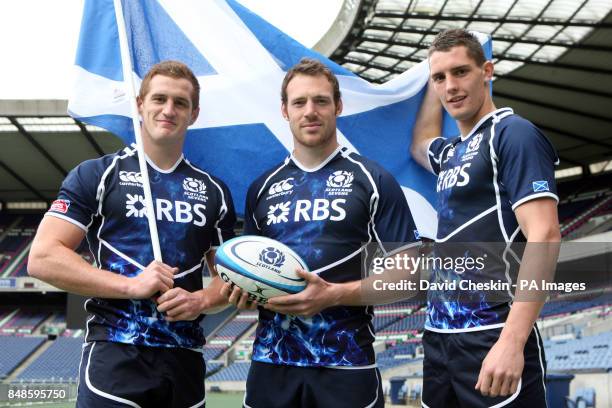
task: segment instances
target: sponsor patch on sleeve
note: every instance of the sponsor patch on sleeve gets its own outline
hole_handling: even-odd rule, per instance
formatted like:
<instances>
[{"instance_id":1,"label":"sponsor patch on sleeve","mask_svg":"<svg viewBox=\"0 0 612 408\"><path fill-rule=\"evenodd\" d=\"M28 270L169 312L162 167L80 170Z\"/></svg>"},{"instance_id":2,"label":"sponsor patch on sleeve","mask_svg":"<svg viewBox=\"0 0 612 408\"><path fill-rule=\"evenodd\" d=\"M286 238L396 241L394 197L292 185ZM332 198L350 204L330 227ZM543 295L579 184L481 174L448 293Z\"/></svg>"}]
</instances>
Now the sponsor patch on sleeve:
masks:
<instances>
[{"instance_id":1,"label":"sponsor patch on sleeve","mask_svg":"<svg viewBox=\"0 0 612 408\"><path fill-rule=\"evenodd\" d=\"M535 181L532 183L532 187L534 192L539 192L550 191L549 189L548 182L543 180L544 181Z\"/></svg>"},{"instance_id":2,"label":"sponsor patch on sleeve","mask_svg":"<svg viewBox=\"0 0 612 408\"><path fill-rule=\"evenodd\" d=\"M59 212L60 213L64 214L67 212L70 205L70 200L58 199L51 204L49 211Z\"/></svg>"}]
</instances>

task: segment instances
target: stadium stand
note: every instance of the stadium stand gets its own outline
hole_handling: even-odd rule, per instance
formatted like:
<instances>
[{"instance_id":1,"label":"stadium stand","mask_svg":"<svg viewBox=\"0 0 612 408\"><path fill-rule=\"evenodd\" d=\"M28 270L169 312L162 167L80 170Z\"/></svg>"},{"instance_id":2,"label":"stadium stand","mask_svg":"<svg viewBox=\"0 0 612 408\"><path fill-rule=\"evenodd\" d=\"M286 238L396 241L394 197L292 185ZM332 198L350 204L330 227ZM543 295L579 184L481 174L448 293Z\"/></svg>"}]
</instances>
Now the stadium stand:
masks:
<instances>
[{"instance_id":1,"label":"stadium stand","mask_svg":"<svg viewBox=\"0 0 612 408\"><path fill-rule=\"evenodd\" d=\"M585 311L593 308L612 305L612 294L605 294L607 295L598 296L592 299L580 300L581 299L573 300L566 300L565 298L561 298L547 302L544 306L540 314L541 318L557 317L573 313L579 311Z\"/></svg>"},{"instance_id":2,"label":"stadium stand","mask_svg":"<svg viewBox=\"0 0 612 408\"><path fill-rule=\"evenodd\" d=\"M2 226L3 233L0 233L1 240L0 241L0 277L12 277L27 276L27 254L37 226L41 219L42 215L38 214L28 214L24 215L9 215L5 216Z\"/></svg>"},{"instance_id":3,"label":"stadium stand","mask_svg":"<svg viewBox=\"0 0 612 408\"><path fill-rule=\"evenodd\" d=\"M0 334L8 335L21 335L32 334L41 323L50 316L50 312L40 311L25 308L19 310L13 317L0 328Z\"/></svg>"},{"instance_id":4,"label":"stadium stand","mask_svg":"<svg viewBox=\"0 0 612 408\"><path fill-rule=\"evenodd\" d=\"M425 312L421 311L408 315L402 318L390 325L384 328L379 334L390 334L404 332L413 332L422 331L424 327L426 316Z\"/></svg>"},{"instance_id":5,"label":"stadium stand","mask_svg":"<svg viewBox=\"0 0 612 408\"><path fill-rule=\"evenodd\" d=\"M580 339L555 341L546 340L544 344L547 357L548 369L554 371L608 370L612 368L612 332L606 332L598 335L585 337Z\"/></svg>"},{"instance_id":6,"label":"stadium stand","mask_svg":"<svg viewBox=\"0 0 612 408\"><path fill-rule=\"evenodd\" d=\"M5 336L0 336L0 350L3 350L0 354L0 379L4 379L9 374L16 368L42 344L44 343L46 337L27 337Z\"/></svg>"},{"instance_id":7,"label":"stadium stand","mask_svg":"<svg viewBox=\"0 0 612 408\"><path fill-rule=\"evenodd\" d=\"M203 353L205 361L215 360L217 358L225 351L228 349L228 345L212 344L207 344L204 346Z\"/></svg>"},{"instance_id":8,"label":"stadium stand","mask_svg":"<svg viewBox=\"0 0 612 408\"><path fill-rule=\"evenodd\" d=\"M207 378L207 381L215 382L218 381L246 381L248 373L250 366L250 361L238 361L220 370L211 376Z\"/></svg>"},{"instance_id":9,"label":"stadium stand","mask_svg":"<svg viewBox=\"0 0 612 408\"><path fill-rule=\"evenodd\" d=\"M561 226L561 234L565 237L585 224L592 218L608 211L612 206L612 195L606 195L606 196L597 200L585 210L574 217L570 219Z\"/></svg>"},{"instance_id":10,"label":"stadium stand","mask_svg":"<svg viewBox=\"0 0 612 408\"><path fill-rule=\"evenodd\" d=\"M50 380L54 382L76 382L78 378L78 368L81 356L83 338L58 337L49 348L48 348L22 372L19 375L15 381L46 382Z\"/></svg>"},{"instance_id":11,"label":"stadium stand","mask_svg":"<svg viewBox=\"0 0 612 408\"><path fill-rule=\"evenodd\" d=\"M384 351L377 354L377 362L378 366L381 371L414 361L416 356L416 350L419 343L413 342L415 343L402 343L388 348Z\"/></svg>"},{"instance_id":12,"label":"stadium stand","mask_svg":"<svg viewBox=\"0 0 612 408\"><path fill-rule=\"evenodd\" d=\"M217 372L222 368L225 366L221 363L211 362L207 362L206 365L206 378L207 378L213 375Z\"/></svg>"},{"instance_id":13,"label":"stadium stand","mask_svg":"<svg viewBox=\"0 0 612 408\"><path fill-rule=\"evenodd\" d=\"M219 331L215 334L215 339L224 340L230 340L232 343L238 339L248 329L253 326L254 322L252 321L241 321L236 319L236 320L230 322L226 325Z\"/></svg>"}]
</instances>

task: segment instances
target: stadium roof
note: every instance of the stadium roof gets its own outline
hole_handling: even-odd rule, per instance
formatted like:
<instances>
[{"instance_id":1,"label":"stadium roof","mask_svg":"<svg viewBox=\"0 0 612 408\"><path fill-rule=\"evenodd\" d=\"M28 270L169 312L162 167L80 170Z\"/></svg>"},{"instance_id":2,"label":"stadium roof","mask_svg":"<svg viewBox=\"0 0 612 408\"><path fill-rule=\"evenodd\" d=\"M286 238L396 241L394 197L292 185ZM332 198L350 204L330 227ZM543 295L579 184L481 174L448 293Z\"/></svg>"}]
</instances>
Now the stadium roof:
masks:
<instances>
[{"instance_id":1,"label":"stadium roof","mask_svg":"<svg viewBox=\"0 0 612 408\"><path fill-rule=\"evenodd\" d=\"M612 0L363 0L357 10L358 16L352 30L330 57L361 76L373 82L386 82L426 58L428 48L434 36L443 29L461 27L492 35L496 76L492 89L497 107L508 106L540 127L553 142L561 158L560 169L566 169L566 174L586 174L590 166L592 172L604 167L612 157L612 72L610 65L612 59Z\"/></svg>"},{"instance_id":2,"label":"stadium roof","mask_svg":"<svg viewBox=\"0 0 612 408\"><path fill-rule=\"evenodd\" d=\"M551 138L561 157L561 168L569 174L587 174L608 167L612 152L612 72L609 64L612 59L612 0L360 0L345 0L345 4L326 42L327 52L331 58L361 76L373 82L387 81L426 58L426 51L434 35L441 30L450 27L465 27L492 35L496 68L494 95L497 106L510 106L537 125ZM119 140L100 129L79 123L66 116L66 101L0 101L0 200L6 202L36 200L48 201L54 198L62 180L70 169L83 160L118 150L122 144Z\"/></svg>"}]
</instances>

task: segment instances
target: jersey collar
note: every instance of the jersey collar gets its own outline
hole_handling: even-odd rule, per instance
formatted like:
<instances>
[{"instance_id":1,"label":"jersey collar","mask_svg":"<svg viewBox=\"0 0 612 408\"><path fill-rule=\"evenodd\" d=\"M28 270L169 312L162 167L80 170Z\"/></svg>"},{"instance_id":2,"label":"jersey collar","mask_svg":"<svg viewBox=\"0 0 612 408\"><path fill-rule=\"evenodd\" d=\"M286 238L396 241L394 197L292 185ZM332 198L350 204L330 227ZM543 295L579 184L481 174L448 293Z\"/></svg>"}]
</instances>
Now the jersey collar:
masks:
<instances>
[{"instance_id":1,"label":"jersey collar","mask_svg":"<svg viewBox=\"0 0 612 408\"><path fill-rule=\"evenodd\" d=\"M164 170L160 168L145 154L145 158L147 163L154 169L159 173L168 174L172 173L184 159L184 155L182 153L181 155L178 159L173 165L173 166L166 170Z\"/></svg>"},{"instance_id":2,"label":"jersey collar","mask_svg":"<svg viewBox=\"0 0 612 408\"><path fill-rule=\"evenodd\" d=\"M506 116L514 113L512 109L508 107L504 108L501 108L491 112L481 118L479 121L465 137L462 134L460 137L461 141L465 141L481 127L488 120L493 117L495 121L495 119L500 116Z\"/></svg>"},{"instance_id":3,"label":"jersey collar","mask_svg":"<svg viewBox=\"0 0 612 408\"><path fill-rule=\"evenodd\" d=\"M317 166L313 168L308 168L301 164L291 152L290 158L297 167L302 171L312 173L317 171L326 166L333 158L337 156L339 152L343 150L343 146L338 146L326 159Z\"/></svg>"}]
</instances>

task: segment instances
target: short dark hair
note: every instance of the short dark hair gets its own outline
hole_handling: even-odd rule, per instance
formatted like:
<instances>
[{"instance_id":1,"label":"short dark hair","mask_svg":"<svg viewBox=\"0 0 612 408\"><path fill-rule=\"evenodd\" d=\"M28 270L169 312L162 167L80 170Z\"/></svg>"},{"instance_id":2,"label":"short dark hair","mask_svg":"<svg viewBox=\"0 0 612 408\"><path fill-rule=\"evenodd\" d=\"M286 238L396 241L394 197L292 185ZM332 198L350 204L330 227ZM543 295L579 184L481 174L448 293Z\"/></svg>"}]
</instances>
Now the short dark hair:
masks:
<instances>
[{"instance_id":1,"label":"short dark hair","mask_svg":"<svg viewBox=\"0 0 612 408\"><path fill-rule=\"evenodd\" d=\"M326 77L332 86L333 92L333 98L336 105L340 102L341 94L338 79L326 65L315 59L309 58L302 58L299 63L290 68L287 72L283 80L281 90L281 99L284 104L286 104L288 99L287 92L287 87L290 81L297 75L302 74L300 75L317 76L322 75Z\"/></svg>"},{"instance_id":2,"label":"short dark hair","mask_svg":"<svg viewBox=\"0 0 612 408\"><path fill-rule=\"evenodd\" d=\"M435 52L446 52L455 47L460 46L466 47L468 56L474 60L478 66L483 65L486 60L481 44L475 35L464 29L448 29L437 34L432 43L428 51L428 56L431 56Z\"/></svg>"},{"instance_id":3,"label":"short dark hair","mask_svg":"<svg viewBox=\"0 0 612 408\"><path fill-rule=\"evenodd\" d=\"M191 96L193 109L197 109L199 105L200 86L198 81L194 74L188 66L182 62L170 60L166 60L155 64L146 74L142 81L139 93L139 96L143 101L149 90L149 86L151 81L154 76L159 75L167 76L176 79L186 79L192 84L193 88Z\"/></svg>"}]
</instances>

